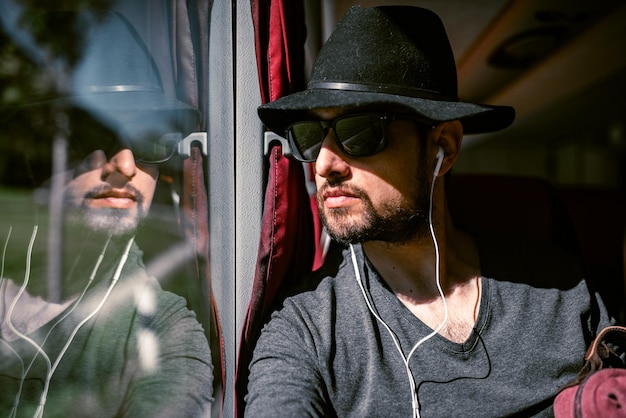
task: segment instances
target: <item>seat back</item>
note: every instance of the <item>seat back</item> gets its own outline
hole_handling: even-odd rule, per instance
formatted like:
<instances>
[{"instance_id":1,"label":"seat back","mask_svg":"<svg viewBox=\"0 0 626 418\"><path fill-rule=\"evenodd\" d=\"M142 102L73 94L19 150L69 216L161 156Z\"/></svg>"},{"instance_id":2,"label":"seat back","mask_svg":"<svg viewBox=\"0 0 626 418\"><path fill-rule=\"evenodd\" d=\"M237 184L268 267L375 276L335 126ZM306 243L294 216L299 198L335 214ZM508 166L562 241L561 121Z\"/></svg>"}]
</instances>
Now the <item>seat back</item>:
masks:
<instances>
[{"instance_id":1,"label":"seat back","mask_svg":"<svg viewBox=\"0 0 626 418\"><path fill-rule=\"evenodd\" d=\"M620 322L624 321L626 308L624 256L626 249L624 240L626 228L626 198L620 190L584 187L568 187L559 189L560 195L567 208L574 225L581 248L587 278L595 284L602 294L605 302L610 311L614 313Z\"/></svg>"},{"instance_id":2,"label":"seat back","mask_svg":"<svg viewBox=\"0 0 626 418\"><path fill-rule=\"evenodd\" d=\"M480 235L494 235L523 236L531 239L549 242L571 251L575 256L580 256L580 248L572 222L565 206L555 188L547 181L541 178L501 175L473 174L452 174L447 185L449 207L454 223L472 233Z\"/></svg>"},{"instance_id":3,"label":"seat back","mask_svg":"<svg viewBox=\"0 0 626 418\"><path fill-rule=\"evenodd\" d=\"M617 192L589 189L557 188L543 178L500 175L472 174L452 174L447 185L449 207L453 221L458 226L478 236L501 235L527 238L551 243L569 251L580 260L586 279L601 295L610 313L622 321L625 315L625 288L624 255L626 251L624 236L626 228L626 199Z\"/></svg>"}]
</instances>

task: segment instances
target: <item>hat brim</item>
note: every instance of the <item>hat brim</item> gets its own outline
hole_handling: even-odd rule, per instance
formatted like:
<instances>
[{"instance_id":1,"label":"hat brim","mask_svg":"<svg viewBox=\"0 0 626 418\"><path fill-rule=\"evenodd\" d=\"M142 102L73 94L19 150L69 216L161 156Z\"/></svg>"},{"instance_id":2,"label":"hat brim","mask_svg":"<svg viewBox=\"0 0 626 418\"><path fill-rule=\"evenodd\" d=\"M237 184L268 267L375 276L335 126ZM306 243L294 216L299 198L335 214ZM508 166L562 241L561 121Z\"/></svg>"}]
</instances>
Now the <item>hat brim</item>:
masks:
<instances>
[{"instance_id":1,"label":"hat brim","mask_svg":"<svg viewBox=\"0 0 626 418\"><path fill-rule=\"evenodd\" d=\"M70 102L90 112L95 116L100 116L122 126L129 120L137 121L138 118L148 118L152 124L157 121L170 125L175 125L178 129L187 133L196 129L201 118L199 111L183 102L156 92L138 92L112 93L103 93L84 95L79 95L66 98Z\"/></svg>"},{"instance_id":2,"label":"hat brim","mask_svg":"<svg viewBox=\"0 0 626 418\"><path fill-rule=\"evenodd\" d=\"M0 112L5 119L16 113L26 112L35 107L60 105L70 107L75 107L87 112L93 117L106 124L111 128L124 130L129 127L136 130L142 126L147 129L157 129L180 132L186 134L196 131L201 120L201 115L198 110L177 99L166 96L158 92L136 91L134 92L117 92L76 95L52 99L44 99L2 108Z\"/></svg>"},{"instance_id":3,"label":"hat brim","mask_svg":"<svg viewBox=\"0 0 626 418\"><path fill-rule=\"evenodd\" d=\"M508 106L498 106L452 101L434 100L386 93L322 89L310 89L285 96L273 102L262 105L258 108L258 115L267 128L284 137L287 128L293 123L305 117L308 112L316 109L346 107L354 108L379 106L405 110L423 118L425 123L459 120L462 124L466 134L474 134L492 132L501 130L511 125L515 117L515 112L513 108Z\"/></svg>"}]
</instances>

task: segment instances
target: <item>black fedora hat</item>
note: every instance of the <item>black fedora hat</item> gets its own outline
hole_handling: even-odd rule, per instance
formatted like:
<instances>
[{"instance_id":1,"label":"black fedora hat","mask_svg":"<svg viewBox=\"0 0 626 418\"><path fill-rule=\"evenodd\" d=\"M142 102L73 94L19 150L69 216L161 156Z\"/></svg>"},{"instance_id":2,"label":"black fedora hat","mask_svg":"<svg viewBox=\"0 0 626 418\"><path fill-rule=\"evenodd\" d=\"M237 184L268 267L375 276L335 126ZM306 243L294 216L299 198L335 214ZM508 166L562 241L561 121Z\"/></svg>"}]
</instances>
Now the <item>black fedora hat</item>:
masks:
<instances>
[{"instance_id":1,"label":"black fedora hat","mask_svg":"<svg viewBox=\"0 0 626 418\"><path fill-rule=\"evenodd\" d=\"M507 106L495 106L463 102L458 100L456 67L451 47L444 27L439 17L432 11L417 7L405 6L384 6L372 8L353 6L341 20L319 53L313 67L311 77L306 90L289 95L258 107L258 115L267 128L282 136L290 124L304 117L307 112L314 109L337 107L387 107L416 114L427 123L460 120L466 133L482 133L500 130L510 125L514 119L514 109Z\"/></svg>"},{"instance_id":2,"label":"black fedora hat","mask_svg":"<svg viewBox=\"0 0 626 418\"><path fill-rule=\"evenodd\" d=\"M27 111L34 107L63 105L67 107L80 109L111 129L139 133L143 131L174 130L187 133L196 129L200 119L200 112L190 105L165 93L158 68L144 41L128 19L118 12L96 13L84 11L52 11L34 17L30 23L48 28L52 36L67 37L71 31L64 27L70 25L77 31L72 34L72 46L76 51L54 58L54 65L60 78L64 81L53 92L24 98L21 102L12 104L10 110L17 112ZM78 56L73 61L68 57L72 54Z\"/></svg>"}]
</instances>

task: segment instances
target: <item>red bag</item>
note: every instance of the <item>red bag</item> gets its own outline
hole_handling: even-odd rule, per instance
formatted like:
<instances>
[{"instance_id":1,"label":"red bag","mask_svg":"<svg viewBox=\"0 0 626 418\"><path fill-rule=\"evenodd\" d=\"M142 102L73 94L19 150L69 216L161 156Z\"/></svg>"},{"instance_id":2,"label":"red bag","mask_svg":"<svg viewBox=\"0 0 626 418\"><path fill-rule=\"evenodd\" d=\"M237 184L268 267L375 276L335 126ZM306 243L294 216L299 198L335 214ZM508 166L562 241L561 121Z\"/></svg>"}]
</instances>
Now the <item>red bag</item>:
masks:
<instances>
[{"instance_id":1,"label":"red bag","mask_svg":"<svg viewBox=\"0 0 626 418\"><path fill-rule=\"evenodd\" d=\"M555 418L579 418L600 417L605 418L626 417L626 370L623 359L618 353L624 353L624 343L626 343L626 327L618 326L611 326L602 330L590 346L585 356L585 364L572 384L563 389L556 397L554 403L554 410Z\"/></svg>"}]
</instances>

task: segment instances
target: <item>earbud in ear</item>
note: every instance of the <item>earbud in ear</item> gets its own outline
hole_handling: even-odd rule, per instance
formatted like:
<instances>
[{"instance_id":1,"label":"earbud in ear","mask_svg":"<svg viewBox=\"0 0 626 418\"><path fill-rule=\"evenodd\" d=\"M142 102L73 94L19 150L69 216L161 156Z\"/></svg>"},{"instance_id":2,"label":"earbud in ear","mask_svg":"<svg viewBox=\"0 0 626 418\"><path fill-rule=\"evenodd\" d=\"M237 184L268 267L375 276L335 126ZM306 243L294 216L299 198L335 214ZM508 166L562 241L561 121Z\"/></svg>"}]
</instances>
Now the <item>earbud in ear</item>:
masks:
<instances>
[{"instance_id":1,"label":"earbud in ear","mask_svg":"<svg viewBox=\"0 0 626 418\"><path fill-rule=\"evenodd\" d=\"M442 147L439 147L439 150L437 154L437 160L434 172L434 177L438 176L443 160L444 155L444 151Z\"/></svg>"}]
</instances>

